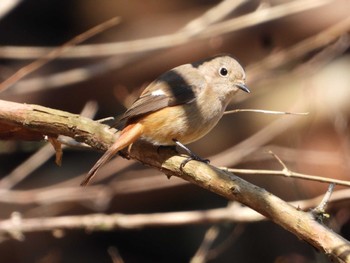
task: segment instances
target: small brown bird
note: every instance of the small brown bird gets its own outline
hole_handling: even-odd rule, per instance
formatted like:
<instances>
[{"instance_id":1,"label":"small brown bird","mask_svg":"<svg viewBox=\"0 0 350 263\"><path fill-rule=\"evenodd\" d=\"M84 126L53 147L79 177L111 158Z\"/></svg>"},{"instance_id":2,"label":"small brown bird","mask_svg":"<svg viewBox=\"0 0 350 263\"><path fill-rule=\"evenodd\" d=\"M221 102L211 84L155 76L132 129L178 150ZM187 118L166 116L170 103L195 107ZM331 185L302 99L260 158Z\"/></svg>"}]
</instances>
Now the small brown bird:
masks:
<instances>
[{"instance_id":1,"label":"small brown bird","mask_svg":"<svg viewBox=\"0 0 350 263\"><path fill-rule=\"evenodd\" d=\"M240 89L246 92L250 92L245 83L245 71L235 59L228 55L222 55L189 64L181 65L166 72L146 87L140 96L124 114L121 121L125 121L125 126L120 132L120 136L116 141L95 164L81 183L82 187L87 185L100 167L119 151L127 147L138 139L144 140L156 145L166 146L177 145L189 153L190 157L183 165L192 159L204 161L183 145L196 141L208 133L218 122L222 116L228 104L236 92Z\"/></svg>"}]
</instances>

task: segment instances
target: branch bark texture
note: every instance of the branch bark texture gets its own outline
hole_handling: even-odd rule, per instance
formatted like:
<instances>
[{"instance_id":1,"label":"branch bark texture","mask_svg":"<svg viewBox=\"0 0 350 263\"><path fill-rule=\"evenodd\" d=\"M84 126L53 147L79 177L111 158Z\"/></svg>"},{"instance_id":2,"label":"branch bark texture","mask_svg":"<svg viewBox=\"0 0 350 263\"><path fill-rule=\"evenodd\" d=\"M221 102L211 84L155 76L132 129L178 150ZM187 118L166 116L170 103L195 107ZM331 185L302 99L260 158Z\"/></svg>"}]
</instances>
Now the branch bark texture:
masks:
<instances>
[{"instance_id":1,"label":"branch bark texture","mask_svg":"<svg viewBox=\"0 0 350 263\"><path fill-rule=\"evenodd\" d=\"M327 255L338 262L350 262L350 246L349 242L324 225L317 222L312 214L308 212L301 211L265 190L246 181L228 172L214 166L191 160L182 170L179 165L187 157L180 156L174 150L166 148L158 150L155 146L138 141L125 154L131 158L136 159L144 164L160 170L169 177L176 176L222 196L230 200L236 200L260 213ZM113 142L114 132L107 126L95 121L76 115L35 105L26 105L4 101L0 101L0 139L41 139L45 135L55 137L62 135L72 137L78 141L86 143L96 150L104 150Z\"/></svg>"}]
</instances>

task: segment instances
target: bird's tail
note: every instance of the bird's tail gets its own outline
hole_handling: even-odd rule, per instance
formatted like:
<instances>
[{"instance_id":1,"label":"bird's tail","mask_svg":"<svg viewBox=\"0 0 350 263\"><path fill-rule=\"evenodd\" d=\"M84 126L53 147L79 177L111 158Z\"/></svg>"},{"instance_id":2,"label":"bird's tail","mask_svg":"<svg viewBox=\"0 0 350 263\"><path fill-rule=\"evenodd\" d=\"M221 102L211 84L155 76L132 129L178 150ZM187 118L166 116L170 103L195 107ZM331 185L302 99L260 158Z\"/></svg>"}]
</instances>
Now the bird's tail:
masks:
<instances>
[{"instance_id":1,"label":"bird's tail","mask_svg":"<svg viewBox=\"0 0 350 263\"><path fill-rule=\"evenodd\" d=\"M139 123L134 123L136 124L130 124L125 127L121 132L120 136L116 141L104 154L95 164L90 170L86 176L83 180L80 185L82 186L86 186L95 175L100 167L106 163L108 161L119 151L123 149L128 146L134 142L142 135L143 131L143 125Z\"/></svg>"}]
</instances>

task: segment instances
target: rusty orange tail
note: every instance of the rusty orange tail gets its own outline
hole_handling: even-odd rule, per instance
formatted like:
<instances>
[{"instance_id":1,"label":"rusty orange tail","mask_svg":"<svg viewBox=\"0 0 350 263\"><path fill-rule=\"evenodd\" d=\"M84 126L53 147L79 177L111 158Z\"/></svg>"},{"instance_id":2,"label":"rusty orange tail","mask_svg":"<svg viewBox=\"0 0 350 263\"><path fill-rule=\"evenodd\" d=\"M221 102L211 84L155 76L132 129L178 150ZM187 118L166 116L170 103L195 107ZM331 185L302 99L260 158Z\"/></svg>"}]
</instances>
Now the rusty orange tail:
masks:
<instances>
[{"instance_id":1,"label":"rusty orange tail","mask_svg":"<svg viewBox=\"0 0 350 263\"><path fill-rule=\"evenodd\" d=\"M123 129L120 136L116 141L104 154L95 164L90 170L86 176L83 180L80 185L82 186L86 186L96 174L99 168L112 158L117 152L123 149L128 146L134 142L142 135L143 131L143 125L139 123L134 123L136 124L130 124Z\"/></svg>"}]
</instances>

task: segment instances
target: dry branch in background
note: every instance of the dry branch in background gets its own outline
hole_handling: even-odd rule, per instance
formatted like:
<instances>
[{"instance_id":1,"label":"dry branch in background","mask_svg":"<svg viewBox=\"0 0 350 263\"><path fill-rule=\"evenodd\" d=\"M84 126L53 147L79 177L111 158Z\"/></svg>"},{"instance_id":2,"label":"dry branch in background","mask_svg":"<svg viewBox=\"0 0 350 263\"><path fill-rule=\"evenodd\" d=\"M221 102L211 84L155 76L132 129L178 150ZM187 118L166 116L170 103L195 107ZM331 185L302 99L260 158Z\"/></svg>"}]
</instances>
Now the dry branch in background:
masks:
<instances>
[{"instance_id":1,"label":"dry branch in background","mask_svg":"<svg viewBox=\"0 0 350 263\"><path fill-rule=\"evenodd\" d=\"M16 93L26 93L51 88L56 88L85 81L109 71L118 69L133 61L136 58L143 56L149 52L178 46L189 42L193 40L207 38L226 33L230 33L275 19L316 8L330 3L329 0L315 0L309 1L305 6L305 1L295 1L288 3L270 7L264 7L254 12L227 20L228 21L218 22L226 16L228 11L233 12L238 6L247 0L242 0L238 1L226 0L209 10L198 18L194 19L174 33L161 36L121 42L103 44L83 45L72 47L61 55L59 58L79 58L105 56L114 56L121 54L130 53L129 57L114 57L106 59L104 61L85 66L81 68L76 68L53 74L49 76L42 76L22 81L16 84L9 92ZM294 59L303 54L311 50L327 44L348 31L349 20L339 23L334 29L326 30L322 37L317 35L316 38L321 40L321 43L313 38L307 40L308 44L303 42L299 45L285 53L279 52L276 56L273 54L265 59L260 63L252 65L252 73L249 73L250 81L258 76L255 71L260 73L268 67L272 66L276 67L278 63L285 62L292 58ZM5 46L0 48L0 57L4 58L19 59L31 59L40 57L52 52L52 48L34 47L23 47ZM199 28L194 28L193 24L200 25ZM247 71L251 71L248 67Z\"/></svg>"},{"instance_id":2,"label":"dry branch in background","mask_svg":"<svg viewBox=\"0 0 350 263\"><path fill-rule=\"evenodd\" d=\"M303 12L312 9L331 3L331 0L302 0L292 1L278 5L259 9L254 12L214 24L213 23L221 19L226 15L228 10L232 11L239 5L247 0L232 1L232 0L221 2L222 8L219 13L212 17L212 13L206 12L203 16L193 20L180 30L174 33L160 36L122 42L90 45L83 45L75 47L62 54L61 58L78 58L102 56L108 56L149 51L177 46L188 42L195 39L207 38L229 33L259 24L290 15ZM32 47L17 47L9 46L0 48L0 57L5 58L19 59L38 58L52 51L52 48ZM220 4L212 8L216 11ZM195 23L200 26L195 28L193 25Z\"/></svg>"},{"instance_id":3,"label":"dry branch in background","mask_svg":"<svg viewBox=\"0 0 350 263\"><path fill-rule=\"evenodd\" d=\"M46 64L60 56L66 51L70 49L71 47L76 45L109 28L119 23L120 19L116 17L107 21L92 28L85 32L76 36L62 45L57 48L52 50L46 54L42 57L36 60L24 67L23 67L5 80L0 85L0 91L3 91L26 76L42 67Z\"/></svg>"}]
</instances>

